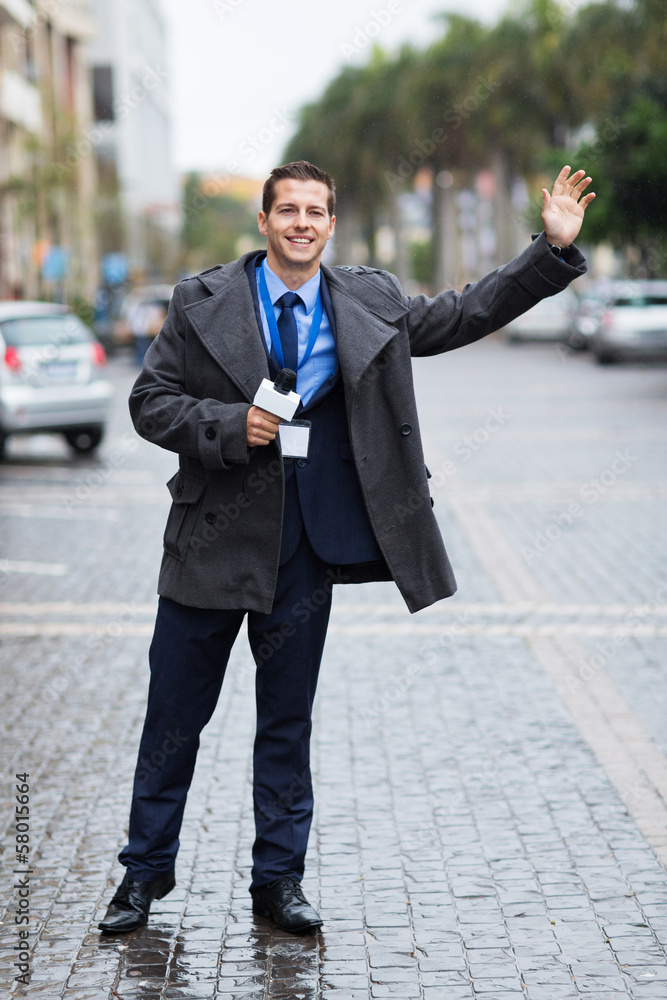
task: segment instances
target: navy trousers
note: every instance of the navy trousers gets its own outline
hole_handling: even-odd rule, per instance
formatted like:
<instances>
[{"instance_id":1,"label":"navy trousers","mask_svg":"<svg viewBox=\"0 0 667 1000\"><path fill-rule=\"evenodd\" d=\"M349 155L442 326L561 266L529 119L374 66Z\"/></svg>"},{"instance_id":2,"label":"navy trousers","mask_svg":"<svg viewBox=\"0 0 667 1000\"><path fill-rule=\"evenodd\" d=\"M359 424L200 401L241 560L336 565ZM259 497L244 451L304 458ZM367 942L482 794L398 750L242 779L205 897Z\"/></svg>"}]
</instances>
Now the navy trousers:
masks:
<instances>
[{"instance_id":1,"label":"navy trousers","mask_svg":"<svg viewBox=\"0 0 667 1000\"><path fill-rule=\"evenodd\" d=\"M132 878L151 880L172 868L178 851L181 822L195 765L200 734L215 709L231 649L247 612L249 644L256 664L257 727L254 748L254 809L256 837L253 849L252 890L286 874L301 878L314 805L309 760L311 713L330 612L333 572L316 556L303 529L294 550L280 567L273 611L269 614L232 610L196 609L161 597L150 652L150 681L148 705L135 773L128 842L118 857Z\"/></svg>"}]
</instances>

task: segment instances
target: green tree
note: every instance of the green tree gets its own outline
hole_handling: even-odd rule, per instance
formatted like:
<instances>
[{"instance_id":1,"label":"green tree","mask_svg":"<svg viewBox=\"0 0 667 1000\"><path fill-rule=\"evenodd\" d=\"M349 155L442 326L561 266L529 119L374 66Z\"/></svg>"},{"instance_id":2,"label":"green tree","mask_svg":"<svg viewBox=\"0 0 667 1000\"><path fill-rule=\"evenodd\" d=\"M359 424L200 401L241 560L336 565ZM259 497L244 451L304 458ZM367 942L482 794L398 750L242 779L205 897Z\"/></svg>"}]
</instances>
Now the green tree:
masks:
<instances>
[{"instance_id":1,"label":"green tree","mask_svg":"<svg viewBox=\"0 0 667 1000\"><path fill-rule=\"evenodd\" d=\"M618 249L629 246L637 249L630 259L634 259L638 274L650 277L667 276L667 240L664 221L667 216L667 99L648 86L639 91L631 93L608 125L610 136L607 142L604 127L593 142L581 147L578 156L594 178L597 195L596 210L587 221L588 239L608 240Z\"/></svg>"},{"instance_id":2,"label":"green tree","mask_svg":"<svg viewBox=\"0 0 667 1000\"><path fill-rule=\"evenodd\" d=\"M651 276L667 275L667 242L664 225L667 209L667 26L663 4L652 0L638 0L628 9L609 1L603 4L584 7L572 22L570 34L575 61L575 71L582 103L588 110L590 138L577 149L576 158L593 177L598 197L586 225L588 238L610 241L617 249L630 248L629 265L636 273Z\"/></svg>"},{"instance_id":3,"label":"green tree","mask_svg":"<svg viewBox=\"0 0 667 1000\"><path fill-rule=\"evenodd\" d=\"M405 127L401 109L408 75L414 64L414 52L406 46L396 57L390 58L376 48L365 66L344 68L327 88L319 101L302 109L298 131L287 146L286 159L308 159L328 170L336 179L338 194L338 226L346 230L347 217L354 215L360 220L362 233L368 247L369 262L376 263L376 234L380 213L387 208L395 210L395 197L384 181L383 173L387 165L397 158L405 147Z\"/></svg>"},{"instance_id":4,"label":"green tree","mask_svg":"<svg viewBox=\"0 0 667 1000\"><path fill-rule=\"evenodd\" d=\"M435 291L455 281L458 254L456 192L463 180L471 175L474 168L484 163L486 155L475 129L475 118L494 86L484 75L481 53L489 31L477 21L460 15L446 15L444 36L428 48L416 65L407 97L407 117L411 125L411 141L391 173L386 174L389 184L410 183L422 163L431 168L433 179L431 204L433 237L431 286Z\"/></svg>"}]
</instances>

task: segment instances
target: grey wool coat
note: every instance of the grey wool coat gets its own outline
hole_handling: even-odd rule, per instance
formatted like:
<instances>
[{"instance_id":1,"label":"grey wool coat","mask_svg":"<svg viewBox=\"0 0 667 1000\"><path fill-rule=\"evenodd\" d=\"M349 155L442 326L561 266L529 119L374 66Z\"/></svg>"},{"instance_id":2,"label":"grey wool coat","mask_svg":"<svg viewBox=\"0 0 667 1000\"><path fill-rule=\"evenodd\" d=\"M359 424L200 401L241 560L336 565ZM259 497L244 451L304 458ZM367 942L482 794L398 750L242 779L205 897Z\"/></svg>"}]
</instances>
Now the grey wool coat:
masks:
<instances>
[{"instance_id":1,"label":"grey wool coat","mask_svg":"<svg viewBox=\"0 0 667 1000\"><path fill-rule=\"evenodd\" d=\"M179 455L179 470L167 484L173 501L166 526L158 592L188 606L223 609L240 608L266 613L271 611L278 571L284 494L283 467L278 443L248 449L246 441L246 416L260 382L270 372L245 268L250 255L179 282L175 289L166 322L149 349L129 401L135 429L143 437ZM351 449L370 523L386 563L373 578L394 580L412 613L456 592L456 583L430 502L412 378L411 357L435 355L467 345L501 327L541 299L559 292L586 270L584 258L574 246L558 260L541 234L519 256L458 293L449 289L431 298L421 295L406 298L393 274L364 267L323 267L335 316L338 360L344 389ZM345 580L370 579L347 569Z\"/></svg>"}]
</instances>

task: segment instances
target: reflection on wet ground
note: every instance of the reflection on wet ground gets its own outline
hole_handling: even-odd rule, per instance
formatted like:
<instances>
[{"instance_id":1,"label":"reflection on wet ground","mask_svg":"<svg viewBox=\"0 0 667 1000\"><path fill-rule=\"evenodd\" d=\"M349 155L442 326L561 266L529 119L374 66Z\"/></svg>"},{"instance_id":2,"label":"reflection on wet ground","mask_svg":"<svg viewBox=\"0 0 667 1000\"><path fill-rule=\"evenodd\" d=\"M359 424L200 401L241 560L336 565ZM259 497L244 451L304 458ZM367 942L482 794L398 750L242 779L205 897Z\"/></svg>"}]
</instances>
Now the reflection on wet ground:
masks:
<instances>
[{"instance_id":1,"label":"reflection on wet ground","mask_svg":"<svg viewBox=\"0 0 667 1000\"><path fill-rule=\"evenodd\" d=\"M190 922L192 927L183 926L175 942L164 925L157 924L143 928L124 939L110 936L99 939L99 953L112 953L119 962L120 980L111 995L121 1000L158 1000L163 996L206 1000L217 995L243 997L247 1000L268 996L277 999L310 1000L319 996L320 951L323 946L322 935L295 936L273 928L269 921L258 917L244 923L239 920L222 945L227 920L225 916ZM98 974L92 974L88 979L83 971L77 978L77 986L97 987L103 985Z\"/></svg>"}]
</instances>

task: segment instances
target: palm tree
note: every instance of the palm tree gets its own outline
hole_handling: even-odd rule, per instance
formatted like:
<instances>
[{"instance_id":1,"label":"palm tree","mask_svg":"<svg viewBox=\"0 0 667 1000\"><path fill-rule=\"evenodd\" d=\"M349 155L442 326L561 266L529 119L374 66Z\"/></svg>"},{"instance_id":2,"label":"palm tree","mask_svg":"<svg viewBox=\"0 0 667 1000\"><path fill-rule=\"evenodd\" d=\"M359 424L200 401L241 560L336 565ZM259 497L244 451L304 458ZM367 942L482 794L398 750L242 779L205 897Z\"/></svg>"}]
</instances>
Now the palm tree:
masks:
<instances>
[{"instance_id":1,"label":"palm tree","mask_svg":"<svg viewBox=\"0 0 667 1000\"><path fill-rule=\"evenodd\" d=\"M405 184L412 184L417 171L423 166L430 168L432 179L431 211L433 238L433 270L431 284L435 290L453 283L457 269L456 185L452 178L465 176L474 164L476 155L469 141L470 100L479 100L473 96L479 85L475 68L477 54L486 30L479 22L459 15L446 15L444 36L429 47L416 62L405 100L404 120L409 142L395 168L395 176L402 178Z\"/></svg>"},{"instance_id":2,"label":"palm tree","mask_svg":"<svg viewBox=\"0 0 667 1000\"><path fill-rule=\"evenodd\" d=\"M383 176L404 147L401 111L402 94L407 73L414 63L414 53L407 47L391 60L379 49L375 49L368 63L360 68L346 67L329 85L319 101L302 109L298 131L287 146L286 157L311 159L324 167L336 177L338 192L339 239L337 256L345 258L349 250L349 240L340 240L352 230L350 219L358 218L368 250L369 263L376 264L376 234L381 213L389 207L395 211L396 195Z\"/></svg>"}]
</instances>

